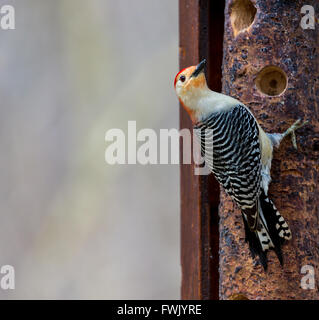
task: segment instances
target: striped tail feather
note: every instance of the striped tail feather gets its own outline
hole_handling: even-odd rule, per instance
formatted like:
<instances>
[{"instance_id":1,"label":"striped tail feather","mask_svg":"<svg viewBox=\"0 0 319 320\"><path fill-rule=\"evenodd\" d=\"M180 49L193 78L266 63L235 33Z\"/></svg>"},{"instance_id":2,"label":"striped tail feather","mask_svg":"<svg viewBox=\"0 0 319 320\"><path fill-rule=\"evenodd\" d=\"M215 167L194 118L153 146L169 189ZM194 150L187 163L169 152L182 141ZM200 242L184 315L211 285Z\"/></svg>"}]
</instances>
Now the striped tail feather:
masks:
<instances>
[{"instance_id":1,"label":"striped tail feather","mask_svg":"<svg viewBox=\"0 0 319 320\"><path fill-rule=\"evenodd\" d=\"M282 266L283 262L281 247L285 240L291 240L291 232L287 224L271 200L267 197L263 191L262 192L259 198L259 226L256 231L252 231L249 227L244 215L243 215L246 237L246 242L248 242L252 257L259 256L261 264L262 264L265 270L267 270L267 252L270 250L274 250Z\"/></svg>"}]
</instances>

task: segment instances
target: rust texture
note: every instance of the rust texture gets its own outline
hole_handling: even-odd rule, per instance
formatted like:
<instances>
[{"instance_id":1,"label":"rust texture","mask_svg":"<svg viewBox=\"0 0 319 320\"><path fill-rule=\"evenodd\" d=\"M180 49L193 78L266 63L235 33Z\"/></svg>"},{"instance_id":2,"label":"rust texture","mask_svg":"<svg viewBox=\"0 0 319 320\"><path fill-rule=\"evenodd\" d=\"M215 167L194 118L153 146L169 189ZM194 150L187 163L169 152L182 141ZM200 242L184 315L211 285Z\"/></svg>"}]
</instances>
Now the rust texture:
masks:
<instances>
[{"instance_id":1,"label":"rust texture","mask_svg":"<svg viewBox=\"0 0 319 320\"><path fill-rule=\"evenodd\" d=\"M303 0L290 1L278 0L252 0L257 12L252 25L235 36L231 22L232 0L227 0L225 12L224 58L223 65L223 92L240 100L250 108L263 128L268 132L283 132L298 118L311 120L307 126L297 131L298 152L292 146L291 141L288 137L275 152L272 167L272 181L269 193L276 206L288 222L294 238L283 246L284 267L281 267L273 251L268 253L268 271L264 271L261 265L251 258L248 247L244 240L244 228L240 212L234 206L229 197L222 193L220 211L220 299L231 299L236 296L251 299L319 299L319 227L318 223L319 207L319 91L318 44L319 25L317 22L315 30L303 30L300 26L301 15L300 10L305 3ZM285 72L288 80L286 89L280 96L267 96L258 90L255 83L256 76L265 66L277 66ZM301 288L301 268L305 265L314 266L316 279L315 290L306 290ZM309 0L307 4L314 6L317 17L319 13L319 2Z\"/></svg>"},{"instance_id":2,"label":"rust texture","mask_svg":"<svg viewBox=\"0 0 319 320\"><path fill-rule=\"evenodd\" d=\"M181 262L182 274L181 295L182 299L218 299L219 281L218 266L219 268L218 245L219 241L218 224L219 187L213 176L194 176L194 164L191 165L181 165L181 174L180 178L181 188ZM208 63L208 80L210 87L217 91L221 91L221 73L224 18L224 1L219 0L214 2L210 0L179 0L180 51L180 68L186 67L197 64L201 59L206 58ZM187 128L192 129L192 124L184 109L180 107L180 129Z\"/></svg>"}]
</instances>

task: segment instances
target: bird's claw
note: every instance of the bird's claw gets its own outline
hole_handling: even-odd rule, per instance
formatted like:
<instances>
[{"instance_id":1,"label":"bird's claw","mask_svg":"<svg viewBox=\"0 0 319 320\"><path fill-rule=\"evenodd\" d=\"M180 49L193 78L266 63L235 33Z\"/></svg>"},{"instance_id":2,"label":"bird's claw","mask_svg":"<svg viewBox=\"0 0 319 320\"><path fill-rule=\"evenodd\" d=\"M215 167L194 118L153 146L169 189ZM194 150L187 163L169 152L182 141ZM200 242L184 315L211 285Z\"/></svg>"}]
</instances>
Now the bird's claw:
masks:
<instances>
[{"instance_id":1,"label":"bird's claw","mask_svg":"<svg viewBox=\"0 0 319 320\"><path fill-rule=\"evenodd\" d=\"M309 123L309 121L307 120L302 123L300 119L298 119L293 125L284 132L283 137L283 138L287 136L287 135L291 135L292 143L294 147L297 151L298 148L297 147L295 131L299 129Z\"/></svg>"}]
</instances>

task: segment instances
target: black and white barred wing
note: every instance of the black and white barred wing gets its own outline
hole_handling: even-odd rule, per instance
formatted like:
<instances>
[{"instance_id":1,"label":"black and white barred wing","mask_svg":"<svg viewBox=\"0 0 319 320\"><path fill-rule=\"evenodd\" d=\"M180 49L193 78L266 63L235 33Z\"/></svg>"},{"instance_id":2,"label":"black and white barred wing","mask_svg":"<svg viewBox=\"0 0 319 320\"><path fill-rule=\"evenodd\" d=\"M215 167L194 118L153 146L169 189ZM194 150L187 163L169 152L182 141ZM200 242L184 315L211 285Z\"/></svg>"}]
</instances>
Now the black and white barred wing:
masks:
<instances>
[{"instance_id":1,"label":"black and white barred wing","mask_svg":"<svg viewBox=\"0 0 319 320\"><path fill-rule=\"evenodd\" d=\"M206 163L214 174L219 182L241 209L247 220L250 229L255 231L258 226L258 199L260 192L261 170L261 154L259 142L259 130L256 121L249 111L243 105L239 105L227 111L222 111L214 113L207 119L197 124L195 128L198 135L199 129L202 149Z\"/></svg>"}]
</instances>

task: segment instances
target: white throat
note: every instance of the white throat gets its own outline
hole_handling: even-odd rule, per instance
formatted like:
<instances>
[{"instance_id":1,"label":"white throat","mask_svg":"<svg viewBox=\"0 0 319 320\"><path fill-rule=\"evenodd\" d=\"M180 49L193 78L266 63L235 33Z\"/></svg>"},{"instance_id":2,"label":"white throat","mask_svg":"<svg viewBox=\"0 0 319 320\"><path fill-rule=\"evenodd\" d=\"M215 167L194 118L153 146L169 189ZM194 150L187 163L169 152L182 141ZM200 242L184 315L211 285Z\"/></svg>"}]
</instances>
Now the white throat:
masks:
<instances>
[{"instance_id":1,"label":"white throat","mask_svg":"<svg viewBox=\"0 0 319 320\"><path fill-rule=\"evenodd\" d=\"M195 112L198 121L202 121L206 118L212 113L220 111L226 111L235 106L242 103L236 99L220 93L214 92L207 87L205 88L193 88L193 90L188 90L181 98L183 102L187 107Z\"/></svg>"}]
</instances>

